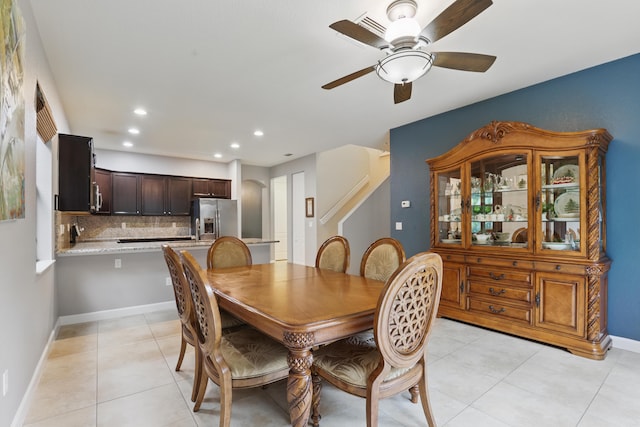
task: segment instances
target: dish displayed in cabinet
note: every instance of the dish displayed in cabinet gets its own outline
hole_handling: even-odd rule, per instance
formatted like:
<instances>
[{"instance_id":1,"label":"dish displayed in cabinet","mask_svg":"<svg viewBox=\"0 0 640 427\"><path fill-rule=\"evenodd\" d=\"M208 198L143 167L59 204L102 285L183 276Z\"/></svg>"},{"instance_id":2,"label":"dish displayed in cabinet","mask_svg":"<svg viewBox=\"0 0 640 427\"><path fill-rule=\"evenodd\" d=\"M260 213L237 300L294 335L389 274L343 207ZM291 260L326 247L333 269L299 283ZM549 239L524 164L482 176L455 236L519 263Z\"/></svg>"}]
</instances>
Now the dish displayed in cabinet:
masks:
<instances>
[{"instance_id":1,"label":"dish displayed in cabinet","mask_svg":"<svg viewBox=\"0 0 640 427\"><path fill-rule=\"evenodd\" d=\"M559 242L542 242L542 244L543 248L547 249L556 250L568 250L572 249L572 245L571 243Z\"/></svg>"},{"instance_id":2,"label":"dish displayed in cabinet","mask_svg":"<svg viewBox=\"0 0 640 427\"><path fill-rule=\"evenodd\" d=\"M461 239L442 239L441 241L444 243L460 243L461 241Z\"/></svg>"},{"instance_id":3,"label":"dish displayed in cabinet","mask_svg":"<svg viewBox=\"0 0 640 427\"><path fill-rule=\"evenodd\" d=\"M579 192L568 191L562 194L557 197L554 203L554 208L557 218L575 218L579 217L580 211L580 203Z\"/></svg>"},{"instance_id":4,"label":"dish displayed in cabinet","mask_svg":"<svg viewBox=\"0 0 640 427\"><path fill-rule=\"evenodd\" d=\"M576 165L568 164L558 168L553 175L552 182L551 184L556 185L565 184L575 184L579 183L579 167Z\"/></svg>"}]
</instances>

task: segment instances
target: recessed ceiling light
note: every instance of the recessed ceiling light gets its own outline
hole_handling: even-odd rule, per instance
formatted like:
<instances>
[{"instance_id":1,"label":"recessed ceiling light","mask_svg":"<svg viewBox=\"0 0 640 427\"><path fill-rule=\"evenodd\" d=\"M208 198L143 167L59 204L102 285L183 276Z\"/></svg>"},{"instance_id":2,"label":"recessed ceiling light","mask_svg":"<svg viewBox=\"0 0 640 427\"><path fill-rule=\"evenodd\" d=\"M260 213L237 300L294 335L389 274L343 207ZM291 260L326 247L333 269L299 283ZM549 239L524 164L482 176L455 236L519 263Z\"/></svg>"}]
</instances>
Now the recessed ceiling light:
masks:
<instances>
[{"instance_id":1,"label":"recessed ceiling light","mask_svg":"<svg viewBox=\"0 0 640 427\"><path fill-rule=\"evenodd\" d=\"M132 134L136 135L140 133L139 129L135 128L129 128L128 131L131 135Z\"/></svg>"},{"instance_id":2,"label":"recessed ceiling light","mask_svg":"<svg viewBox=\"0 0 640 427\"><path fill-rule=\"evenodd\" d=\"M234 149L238 149L240 146L240 144L233 142L235 143L231 143L230 146L230 147Z\"/></svg>"},{"instance_id":3,"label":"recessed ceiling light","mask_svg":"<svg viewBox=\"0 0 640 427\"><path fill-rule=\"evenodd\" d=\"M134 111L135 114L138 115L143 116L147 115L147 111L145 109L141 108L136 108Z\"/></svg>"},{"instance_id":4,"label":"recessed ceiling light","mask_svg":"<svg viewBox=\"0 0 640 427\"><path fill-rule=\"evenodd\" d=\"M254 131L254 135L257 136L262 136L264 135L263 131L259 130L255 130L257 131Z\"/></svg>"},{"instance_id":5,"label":"recessed ceiling light","mask_svg":"<svg viewBox=\"0 0 640 427\"><path fill-rule=\"evenodd\" d=\"M216 158L222 158L222 154L220 153L215 153L214 156Z\"/></svg>"},{"instance_id":6,"label":"recessed ceiling light","mask_svg":"<svg viewBox=\"0 0 640 427\"><path fill-rule=\"evenodd\" d=\"M133 146L133 143L132 143L128 141L125 141L121 144L125 147L129 148Z\"/></svg>"}]
</instances>

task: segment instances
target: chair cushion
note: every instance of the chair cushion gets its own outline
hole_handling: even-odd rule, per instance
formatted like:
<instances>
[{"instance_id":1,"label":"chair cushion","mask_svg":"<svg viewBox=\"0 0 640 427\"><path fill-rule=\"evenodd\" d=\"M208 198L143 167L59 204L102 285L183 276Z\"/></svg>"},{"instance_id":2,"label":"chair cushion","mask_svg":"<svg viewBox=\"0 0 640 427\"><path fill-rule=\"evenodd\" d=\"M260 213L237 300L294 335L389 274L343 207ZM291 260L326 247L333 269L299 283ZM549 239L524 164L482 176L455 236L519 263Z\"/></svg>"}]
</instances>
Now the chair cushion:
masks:
<instances>
[{"instance_id":1,"label":"chair cushion","mask_svg":"<svg viewBox=\"0 0 640 427\"><path fill-rule=\"evenodd\" d=\"M284 346L267 336L251 328L243 328L224 334L221 341L220 349L224 358L231 370L232 378L237 379L242 379L260 376L270 373L279 371L288 367L287 360L288 351Z\"/></svg>"},{"instance_id":2,"label":"chair cushion","mask_svg":"<svg viewBox=\"0 0 640 427\"><path fill-rule=\"evenodd\" d=\"M389 244L385 245L380 245L372 250L366 262L364 272L364 276L371 279L380 280L386 282L393 272L397 269L401 262L398 256L396 248Z\"/></svg>"},{"instance_id":3,"label":"chair cushion","mask_svg":"<svg viewBox=\"0 0 640 427\"><path fill-rule=\"evenodd\" d=\"M314 352L314 365L320 368L327 373L344 382L357 387L366 388L368 378L380 362L381 356L376 347L374 338L371 330L370 330L336 342L321 348L316 352ZM400 369L392 367L385 381L393 379L398 377L410 370L410 368L404 368Z\"/></svg>"}]
</instances>

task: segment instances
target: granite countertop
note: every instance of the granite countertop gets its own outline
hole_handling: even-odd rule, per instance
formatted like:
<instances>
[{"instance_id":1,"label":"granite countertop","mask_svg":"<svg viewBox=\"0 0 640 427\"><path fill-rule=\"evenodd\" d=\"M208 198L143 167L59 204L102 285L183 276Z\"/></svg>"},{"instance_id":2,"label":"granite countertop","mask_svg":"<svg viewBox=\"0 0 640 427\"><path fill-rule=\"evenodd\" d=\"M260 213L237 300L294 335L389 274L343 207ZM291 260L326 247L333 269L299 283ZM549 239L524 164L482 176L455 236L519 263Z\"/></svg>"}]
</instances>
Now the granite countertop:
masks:
<instances>
[{"instance_id":1,"label":"granite countertop","mask_svg":"<svg viewBox=\"0 0 640 427\"><path fill-rule=\"evenodd\" d=\"M194 240L162 241L130 242L124 243L120 243L116 240L104 240L84 241L76 243L69 248L58 250L57 257L85 255L115 254L124 253L155 252L160 252L163 244L168 243L174 248L185 249L191 249L208 248L213 242L213 240ZM278 242L277 240L266 240L255 238L243 239L243 241L248 245L272 244Z\"/></svg>"}]
</instances>

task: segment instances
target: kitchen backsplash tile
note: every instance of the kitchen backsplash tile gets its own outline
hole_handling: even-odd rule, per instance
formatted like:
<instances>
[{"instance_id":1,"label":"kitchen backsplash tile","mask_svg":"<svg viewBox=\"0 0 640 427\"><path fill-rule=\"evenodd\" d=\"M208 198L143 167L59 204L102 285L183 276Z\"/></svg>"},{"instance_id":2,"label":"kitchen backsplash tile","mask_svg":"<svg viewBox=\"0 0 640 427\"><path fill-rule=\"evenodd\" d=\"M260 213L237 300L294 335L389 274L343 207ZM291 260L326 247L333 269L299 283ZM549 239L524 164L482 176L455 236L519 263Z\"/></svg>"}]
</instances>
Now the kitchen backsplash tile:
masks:
<instances>
[{"instance_id":1,"label":"kitchen backsplash tile","mask_svg":"<svg viewBox=\"0 0 640 427\"><path fill-rule=\"evenodd\" d=\"M191 234L190 225L190 217L176 216L113 216L91 215L76 215L56 212L56 225L57 229L56 250L70 247L70 226L76 223L80 231L80 236L75 240L79 242L95 240L115 240L121 238L168 237L187 236Z\"/></svg>"}]
</instances>

